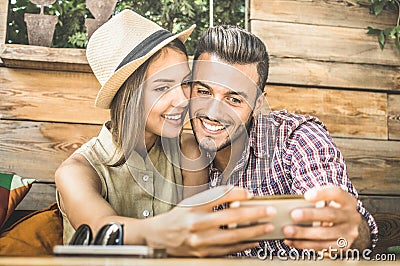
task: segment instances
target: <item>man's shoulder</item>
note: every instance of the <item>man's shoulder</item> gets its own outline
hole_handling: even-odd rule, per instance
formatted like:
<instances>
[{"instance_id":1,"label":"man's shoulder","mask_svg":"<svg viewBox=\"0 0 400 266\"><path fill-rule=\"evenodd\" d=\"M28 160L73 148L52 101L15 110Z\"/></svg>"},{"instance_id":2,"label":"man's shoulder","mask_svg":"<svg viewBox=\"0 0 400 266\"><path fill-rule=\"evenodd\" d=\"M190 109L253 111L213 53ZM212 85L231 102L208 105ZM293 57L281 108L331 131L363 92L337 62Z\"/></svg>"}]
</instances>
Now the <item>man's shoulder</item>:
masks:
<instances>
[{"instance_id":1,"label":"man's shoulder","mask_svg":"<svg viewBox=\"0 0 400 266\"><path fill-rule=\"evenodd\" d=\"M302 125L307 124L315 124L321 126L325 129L326 129L325 125L316 117L308 115L302 115L298 114L290 113L285 110L281 110L277 111L274 111L270 113L269 118L270 116L270 121L275 125L273 126L280 128L280 127L284 127L288 130L293 131Z\"/></svg>"},{"instance_id":2,"label":"man's shoulder","mask_svg":"<svg viewBox=\"0 0 400 266\"><path fill-rule=\"evenodd\" d=\"M317 117L308 115L304 115L292 113L290 113L286 110L279 110L275 111L272 111L270 114L271 119L277 124L284 124L296 126L309 122L320 124L324 125L323 124Z\"/></svg>"},{"instance_id":3,"label":"man's shoulder","mask_svg":"<svg viewBox=\"0 0 400 266\"><path fill-rule=\"evenodd\" d=\"M268 128L267 133L275 132L275 136L280 139L284 140L288 138L297 132L298 134L302 135L317 131L323 133L323 135L329 135L328 131L324 124L316 117L313 116L290 113L285 110L281 110L277 111L274 111L268 114L262 116L262 121L258 120L257 130L263 128ZM267 126L268 122L273 127Z\"/></svg>"}]
</instances>

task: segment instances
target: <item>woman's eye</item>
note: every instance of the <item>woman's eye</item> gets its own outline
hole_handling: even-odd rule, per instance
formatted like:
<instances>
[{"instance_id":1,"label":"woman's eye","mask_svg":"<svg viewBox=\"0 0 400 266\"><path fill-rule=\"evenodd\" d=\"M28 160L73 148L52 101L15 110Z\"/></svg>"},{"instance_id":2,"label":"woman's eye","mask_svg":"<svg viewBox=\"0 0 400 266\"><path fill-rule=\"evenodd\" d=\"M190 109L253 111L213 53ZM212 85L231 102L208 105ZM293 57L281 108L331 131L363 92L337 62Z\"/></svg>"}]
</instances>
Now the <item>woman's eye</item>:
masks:
<instances>
[{"instance_id":1,"label":"woman's eye","mask_svg":"<svg viewBox=\"0 0 400 266\"><path fill-rule=\"evenodd\" d=\"M163 92L169 89L169 86L163 86L155 88L155 91L159 92Z\"/></svg>"},{"instance_id":2,"label":"woman's eye","mask_svg":"<svg viewBox=\"0 0 400 266\"><path fill-rule=\"evenodd\" d=\"M191 83L189 82L191 81L183 81L181 84L181 88L186 89L190 88Z\"/></svg>"},{"instance_id":3,"label":"woman's eye","mask_svg":"<svg viewBox=\"0 0 400 266\"><path fill-rule=\"evenodd\" d=\"M201 95L210 95L210 92L208 90L204 89L197 89L197 93Z\"/></svg>"}]
</instances>

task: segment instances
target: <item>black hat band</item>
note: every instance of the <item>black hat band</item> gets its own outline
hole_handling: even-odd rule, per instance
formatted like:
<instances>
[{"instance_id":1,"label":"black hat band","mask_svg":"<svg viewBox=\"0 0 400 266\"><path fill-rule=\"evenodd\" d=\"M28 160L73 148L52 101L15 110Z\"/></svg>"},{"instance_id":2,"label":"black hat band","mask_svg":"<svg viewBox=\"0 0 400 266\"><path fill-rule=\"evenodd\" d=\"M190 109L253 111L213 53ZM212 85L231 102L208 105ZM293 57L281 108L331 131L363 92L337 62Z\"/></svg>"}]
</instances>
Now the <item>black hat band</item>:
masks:
<instances>
[{"instance_id":1,"label":"black hat band","mask_svg":"<svg viewBox=\"0 0 400 266\"><path fill-rule=\"evenodd\" d=\"M155 32L149 36L134 48L122 61L116 69L115 72L126 64L146 55L147 54L155 47L163 41L174 35L172 33L166 30L162 29Z\"/></svg>"}]
</instances>

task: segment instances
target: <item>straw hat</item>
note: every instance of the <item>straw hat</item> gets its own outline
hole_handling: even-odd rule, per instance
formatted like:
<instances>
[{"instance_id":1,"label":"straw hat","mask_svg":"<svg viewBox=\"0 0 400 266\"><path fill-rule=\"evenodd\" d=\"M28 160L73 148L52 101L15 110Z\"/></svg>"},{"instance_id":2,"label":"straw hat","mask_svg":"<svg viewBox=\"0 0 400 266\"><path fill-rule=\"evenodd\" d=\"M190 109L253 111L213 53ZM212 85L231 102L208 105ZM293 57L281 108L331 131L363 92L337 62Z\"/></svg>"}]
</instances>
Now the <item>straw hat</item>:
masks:
<instances>
[{"instance_id":1,"label":"straw hat","mask_svg":"<svg viewBox=\"0 0 400 266\"><path fill-rule=\"evenodd\" d=\"M95 102L95 106L100 108L109 109L113 98L121 86L132 73L143 63L159 50L172 41L177 38L185 42L195 27L195 24L186 30L174 35L153 22L130 10L124 10L113 17L94 32L87 45L86 54L89 64L102 87L99 91Z\"/></svg>"}]
</instances>

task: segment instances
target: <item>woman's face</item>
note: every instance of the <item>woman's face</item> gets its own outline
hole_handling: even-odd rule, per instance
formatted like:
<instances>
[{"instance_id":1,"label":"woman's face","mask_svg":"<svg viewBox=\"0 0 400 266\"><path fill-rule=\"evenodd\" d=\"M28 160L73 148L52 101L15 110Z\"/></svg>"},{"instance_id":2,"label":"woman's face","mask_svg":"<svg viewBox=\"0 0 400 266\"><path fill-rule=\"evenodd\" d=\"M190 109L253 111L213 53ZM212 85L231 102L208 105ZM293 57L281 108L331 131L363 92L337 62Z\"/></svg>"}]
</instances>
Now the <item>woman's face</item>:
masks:
<instances>
[{"instance_id":1,"label":"woman's face","mask_svg":"<svg viewBox=\"0 0 400 266\"><path fill-rule=\"evenodd\" d=\"M190 77L190 69L185 54L170 48L164 48L156 59L150 63L148 70L145 77L144 88L144 107L146 123L145 130L145 138L147 142L157 136L161 136L169 138L177 137L180 133L187 110L190 87L186 84Z\"/></svg>"}]
</instances>

